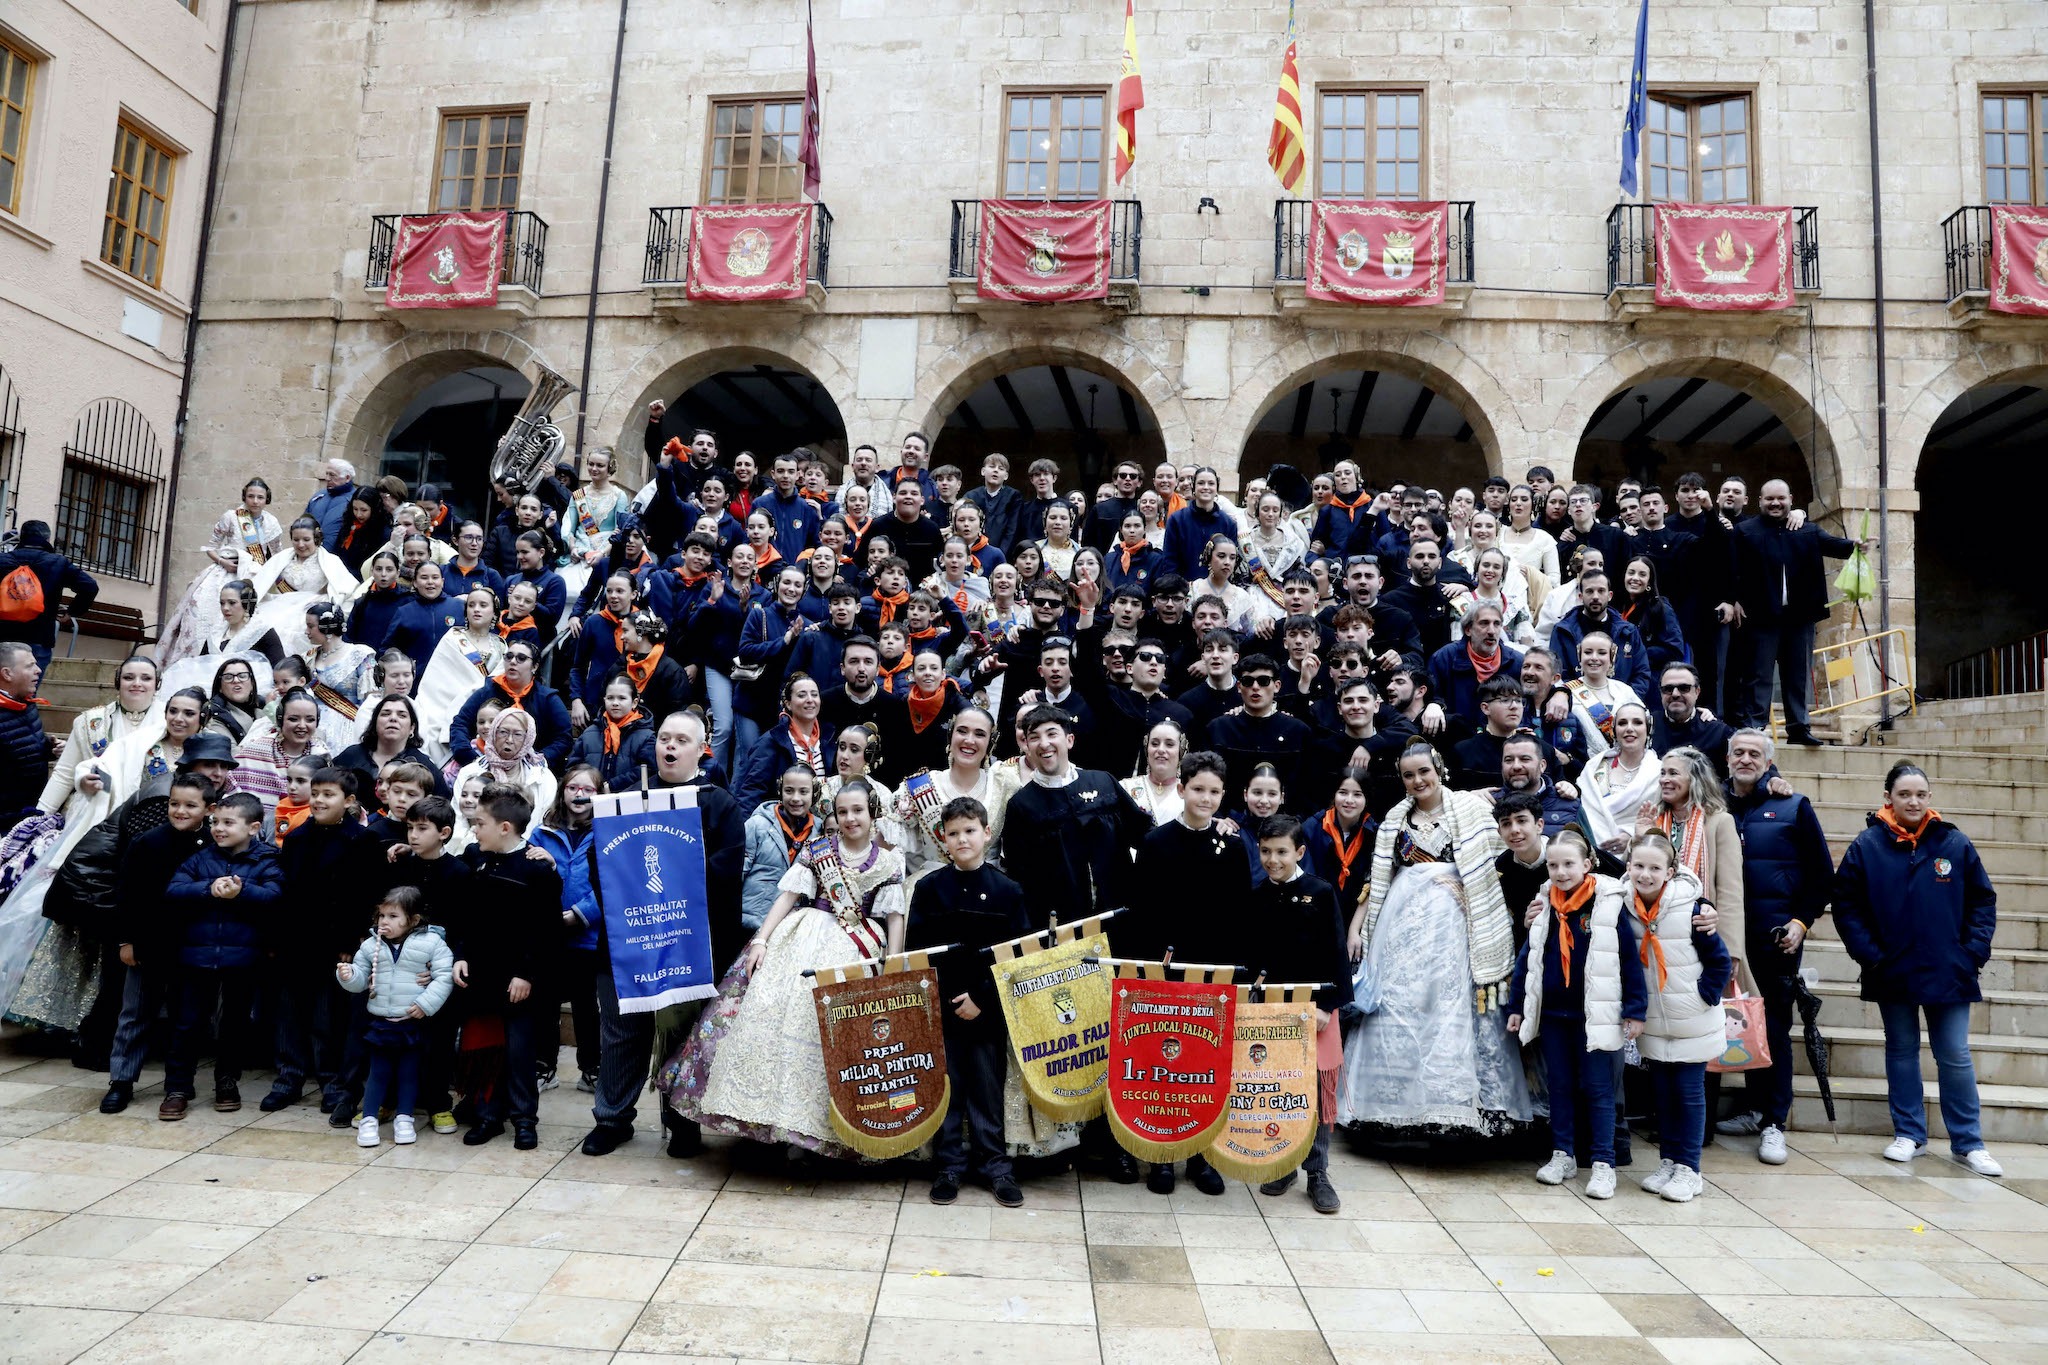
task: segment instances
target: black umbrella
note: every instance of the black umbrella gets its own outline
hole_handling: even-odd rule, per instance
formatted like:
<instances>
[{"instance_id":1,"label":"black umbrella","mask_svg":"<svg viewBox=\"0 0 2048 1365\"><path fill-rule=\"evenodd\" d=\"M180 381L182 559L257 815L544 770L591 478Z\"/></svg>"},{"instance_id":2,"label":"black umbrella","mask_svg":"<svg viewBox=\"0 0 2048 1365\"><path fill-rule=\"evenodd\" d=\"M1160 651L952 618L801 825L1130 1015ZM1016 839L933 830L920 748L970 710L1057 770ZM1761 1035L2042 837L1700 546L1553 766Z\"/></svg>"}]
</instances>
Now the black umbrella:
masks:
<instances>
[{"instance_id":1,"label":"black umbrella","mask_svg":"<svg viewBox=\"0 0 2048 1365\"><path fill-rule=\"evenodd\" d=\"M1801 977L1794 977L1794 1003L1801 1018L1805 1052L1819 1089L1835 1141L1839 1142L1836 1108L1828 1073L1829 1046L1817 1020L1823 1003Z\"/></svg>"}]
</instances>

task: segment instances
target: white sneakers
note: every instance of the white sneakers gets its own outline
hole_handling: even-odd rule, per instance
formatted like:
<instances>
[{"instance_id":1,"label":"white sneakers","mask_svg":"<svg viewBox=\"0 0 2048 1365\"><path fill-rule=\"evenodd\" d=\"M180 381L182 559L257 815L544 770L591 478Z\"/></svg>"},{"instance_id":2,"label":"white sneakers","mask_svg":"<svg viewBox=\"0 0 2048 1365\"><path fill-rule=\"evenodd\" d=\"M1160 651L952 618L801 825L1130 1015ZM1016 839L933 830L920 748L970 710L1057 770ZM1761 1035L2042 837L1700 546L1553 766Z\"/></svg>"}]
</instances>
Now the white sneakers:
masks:
<instances>
[{"instance_id":1,"label":"white sneakers","mask_svg":"<svg viewBox=\"0 0 2048 1365\"><path fill-rule=\"evenodd\" d=\"M1535 1174L1535 1179L1540 1183L1553 1186L1561 1185L1575 1177L1578 1169L1576 1161L1570 1153L1560 1150L1553 1150L1550 1159Z\"/></svg>"},{"instance_id":2,"label":"white sneakers","mask_svg":"<svg viewBox=\"0 0 2048 1365\"><path fill-rule=\"evenodd\" d=\"M1585 1190L1587 1197L1599 1200L1611 1199L1614 1195L1616 1186L1616 1175L1612 1165L1604 1162L1595 1162L1592 1166Z\"/></svg>"},{"instance_id":3,"label":"white sneakers","mask_svg":"<svg viewBox=\"0 0 2048 1365\"><path fill-rule=\"evenodd\" d=\"M1759 1136L1758 1159L1765 1164L1778 1165L1786 1164L1788 1157L1787 1143L1783 1130L1774 1124L1762 1127Z\"/></svg>"},{"instance_id":4,"label":"white sneakers","mask_svg":"<svg viewBox=\"0 0 2048 1365\"><path fill-rule=\"evenodd\" d=\"M1901 1136L1893 1139L1883 1150L1881 1155L1887 1160L1900 1163L1907 1163L1926 1151L1927 1145L1925 1141L1917 1142Z\"/></svg>"},{"instance_id":5,"label":"white sneakers","mask_svg":"<svg viewBox=\"0 0 2048 1365\"><path fill-rule=\"evenodd\" d=\"M1670 1180L1676 1168L1676 1163L1667 1158L1660 1160L1658 1168L1641 1179L1640 1186L1643 1190L1654 1194L1661 1193Z\"/></svg>"},{"instance_id":6,"label":"white sneakers","mask_svg":"<svg viewBox=\"0 0 2048 1365\"><path fill-rule=\"evenodd\" d=\"M394 1142L398 1145L408 1145L416 1142L416 1131L414 1117L409 1114L394 1115L393 1124Z\"/></svg>"},{"instance_id":7,"label":"white sneakers","mask_svg":"<svg viewBox=\"0 0 2048 1365\"><path fill-rule=\"evenodd\" d=\"M1990 1177L2002 1177L2004 1172L2001 1164L1984 1148L1977 1148L1956 1158L1958 1162L1977 1175Z\"/></svg>"},{"instance_id":8,"label":"white sneakers","mask_svg":"<svg viewBox=\"0 0 2048 1365\"><path fill-rule=\"evenodd\" d=\"M1701 1173L1687 1166L1675 1165L1669 1179L1660 1190L1661 1197L1667 1201L1677 1203L1688 1203L1704 1191L1704 1182Z\"/></svg>"},{"instance_id":9,"label":"white sneakers","mask_svg":"<svg viewBox=\"0 0 2048 1365\"><path fill-rule=\"evenodd\" d=\"M357 1143L359 1147L372 1148L380 1146L379 1121L373 1113L365 1116L358 1123Z\"/></svg>"}]
</instances>

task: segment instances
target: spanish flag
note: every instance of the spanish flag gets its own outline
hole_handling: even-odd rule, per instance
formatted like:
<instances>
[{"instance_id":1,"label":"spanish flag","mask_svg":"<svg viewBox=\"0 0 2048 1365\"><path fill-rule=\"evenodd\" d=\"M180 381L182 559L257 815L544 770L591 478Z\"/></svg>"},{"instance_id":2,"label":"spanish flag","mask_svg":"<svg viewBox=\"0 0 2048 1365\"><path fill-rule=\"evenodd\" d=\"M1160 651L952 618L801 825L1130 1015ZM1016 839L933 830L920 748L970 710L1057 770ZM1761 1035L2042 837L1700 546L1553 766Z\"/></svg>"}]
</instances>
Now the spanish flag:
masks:
<instances>
[{"instance_id":1,"label":"spanish flag","mask_svg":"<svg viewBox=\"0 0 2048 1365\"><path fill-rule=\"evenodd\" d=\"M1120 184L1136 160L1136 116L1144 101L1137 50L1132 0L1127 0L1123 64L1118 90L1117 137L1115 179Z\"/></svg>"},{"instance_id":2,"label":"spanish flag","mask_svg":"<svg viewBox=\"0 0 2048 1365\"><path fill-rule=\"evenodd\" d=\"M1293 4L1290 0L1287 39L1275 104L1267 160L1283 187L1291 193L1301 195L1307 187L1306 147L1302 126L1297 60L1298 36Z\"/></svg>"}]
</instances>

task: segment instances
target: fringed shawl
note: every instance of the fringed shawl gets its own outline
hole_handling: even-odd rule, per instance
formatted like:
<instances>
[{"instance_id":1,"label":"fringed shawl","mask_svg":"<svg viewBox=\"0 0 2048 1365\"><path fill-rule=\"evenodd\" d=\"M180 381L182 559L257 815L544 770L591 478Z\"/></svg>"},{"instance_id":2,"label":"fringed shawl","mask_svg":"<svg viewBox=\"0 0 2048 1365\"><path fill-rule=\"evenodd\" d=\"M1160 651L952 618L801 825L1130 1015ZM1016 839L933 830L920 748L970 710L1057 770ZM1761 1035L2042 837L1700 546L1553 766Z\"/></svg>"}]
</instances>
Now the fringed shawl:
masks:
<instances>
[{"instance_id":1,"label":"fringed shawl","mask_svg":"<svg viewBox=\"0 0 2048 1365\"><path fill-rule=\"evenodd\" d=\"M1500 986L1512 973L1514 958L1512 923L1499 884L1494 861L1502 850L1489 804L1478 794L1444 789L1443 819L1451 840L1451 859L1465 892L1469 964L1473 982L1481 993ZM1364 938L1370 942L1393 879L1396 842L1415 804L1412 797L1403 797L1386 816L1378 832L1373 857Z\"/></svg>"}]
</instances>

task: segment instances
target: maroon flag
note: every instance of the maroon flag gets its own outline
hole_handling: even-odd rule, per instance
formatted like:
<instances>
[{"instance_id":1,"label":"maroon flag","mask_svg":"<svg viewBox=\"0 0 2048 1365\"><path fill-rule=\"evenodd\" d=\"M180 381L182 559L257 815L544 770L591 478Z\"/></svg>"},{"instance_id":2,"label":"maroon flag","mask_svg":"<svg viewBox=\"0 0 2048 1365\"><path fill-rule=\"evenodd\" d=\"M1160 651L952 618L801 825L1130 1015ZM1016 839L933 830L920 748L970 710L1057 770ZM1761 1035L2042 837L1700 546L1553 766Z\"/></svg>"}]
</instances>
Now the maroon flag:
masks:
<instances>
[{"instance_id":1,"label":"maroon flag","mask_svg":"<svg viewBox=\"0 0 2048 1365\"><path fill-rule=\"evenodd\" d=\"M1443 202L1350 202L1317 200L1313 206L1310 253L1304 288L1305 296L1323 301L1386 306L1419 306L1443 303L1446 279L1447 204Z\"/></svg>"},{"instance_id":2,"label":"maroon flag","mask_svg":"<svg viewBox=\"0 0 2048 1365\"><path fill-rule=\"evenodd\" d=\"M1998 205L1992 207L1991 265L1988 307L1993 311L2048 317L2048 208Z\"/></svg>"},{"instance_id":3,"label":"maroon flag","mask_svg":"<svg viewBox=\"0 0 2048 1365\"><path fill-rule=\"evenodd\" d=\"M977 292L980 297L1037 304L1108 297L1110 201L1063 202L984 200L981 209Z\"/></svg>"},{"instance_id":4,"label":"maroon flag","mask_svg":"<svg viewBox=\"0 0 2048 1365\"><path fill-rule=\"evenodd\" d=\"M804 192L814 201L818 201L821 182L821 167L818 143L820 122L820 105L813 28L810 6L807 2L806 40L807 44L807 80L799 158L804 167Z\"/></svg>"},{"instance_id":5,"label":"maroon flag","mask_svg":"<svg viewBox=\"0 0 2048 1365\"><path fill-rule=\"evenodd\" d=\"M750 301L796 299L805 295L813 204L793 204L694 208L690 214L687 289L689 298L716 301Z\"/></svg>"},{"instance_id":6,"label":"maroon flag","mask_svg":"<svg viewBox=\"0 0 2048 1365\"><path fill-rule=\"evenodd\" d=\"M495 305L497 298L507 217L503 211L455 212L401 217L395 236L386 303L391 308L450 308Z\"/></svg>"},{"instance_id":7,"label":"maroon flag","mask_svg":"<svg viewBox=\"0 0 2048 1365\"><path fill-rule=\"evenodd\" d=\"M1761 311L1788 308L1794 301L1790 256L1792 232L1791 210L1785 207L1664 203L1654 206L1656 273L1654 301L1659 305L1709 311Z\"/></svg>"}]
</instances>

